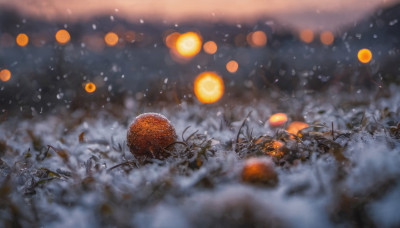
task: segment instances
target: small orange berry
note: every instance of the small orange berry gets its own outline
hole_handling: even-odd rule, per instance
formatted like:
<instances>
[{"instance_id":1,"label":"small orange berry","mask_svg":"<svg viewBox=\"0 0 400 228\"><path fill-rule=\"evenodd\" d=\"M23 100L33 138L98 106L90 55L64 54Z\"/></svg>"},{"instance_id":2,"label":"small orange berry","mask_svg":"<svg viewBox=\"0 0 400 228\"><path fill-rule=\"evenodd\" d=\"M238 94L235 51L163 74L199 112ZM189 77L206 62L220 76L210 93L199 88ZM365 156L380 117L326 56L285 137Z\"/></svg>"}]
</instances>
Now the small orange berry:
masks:
<instances>
[{"instance_id":1,"label":"small orange berry","mask_svg":"<svg viewBox=\"0 0 400 228\"><path fill-rule=\"evenodd\" d=\"M305 128L309 127L310 126L306 123L299 121L293 121L292 124L291 122L287 128L288 133L292 134L297 135L299 131Z\"/></svg>"},{"instance_id":2,"label":"small orange berry","mask_svg":"<svg viewBox=\"0 0 400 228\"><path fill-rule=\"evenodd\" d=\"M251 158L246 161L242 171L242 181L255 184L262 184L272 186L276 185L278 181L278 176L274 168L274 165L271 159L267 158Z\"/></svg>"},{"instance_id":3,"label":"small orange berry","mask_svg":"<svg viewBox=\"0 0 400 228\"><path fill-rule=\"evenodd\" d=\"M145 113L136 117L129 127L127 135L127 144L130 149L131 153L137 156L144 156L153 158L162 159L167 157L170 155L164 149L169 145L173 143L177 138L175 130L173 126L166 117L160 114L156 113Z\"/></svg>"},{"instance_id":4,"label":"small orange berry","mask_svg":"<svg viewBox=\"0 0 400 228\"><path fill-rule=\"evenodd\" d=\"M269 125L272 127L278 127L284 125L287 121L288 119L286 114L284 113L276 113L272 115L271 115L269 119Z\"/></svg>"}]
</instances>

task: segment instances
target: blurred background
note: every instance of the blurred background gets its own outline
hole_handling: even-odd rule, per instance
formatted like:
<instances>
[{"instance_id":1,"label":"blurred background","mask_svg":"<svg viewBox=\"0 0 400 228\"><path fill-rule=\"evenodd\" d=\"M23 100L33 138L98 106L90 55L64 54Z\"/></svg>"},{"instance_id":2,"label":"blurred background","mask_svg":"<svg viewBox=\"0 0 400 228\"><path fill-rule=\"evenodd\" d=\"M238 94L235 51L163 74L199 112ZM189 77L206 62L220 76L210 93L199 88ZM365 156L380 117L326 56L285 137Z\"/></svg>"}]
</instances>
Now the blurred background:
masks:
<instances>
[{"instance_id":1,"label":"blurred background","mask_svg":"<svg viewBox=\"0 0 400 228\"><path fill-rule=\"evenodd\" d=\"M400 2L393 0L348 1L286 0L254 0L248 1L226 0L215 1L207 0L194 2L181 0L145 1L133 0L100 1L86 0L56 1L44 0L0 1L0 113L30 117L51 111L83 109L112 108L117 105L129 105L126 100L151 105L191 103L215 103L219 105L257 99L279 93L279 97L298 96L302 93L315 93L330 90L336 93L342 91L362 95L372 90L385 90L389 84L400 84ZM204 100L195 91L195 78L203 72L209 72L221 79L223 88L217 87L222 96ZM205 96L215 96L211 92Z\"/></svg>"}]
</instances>

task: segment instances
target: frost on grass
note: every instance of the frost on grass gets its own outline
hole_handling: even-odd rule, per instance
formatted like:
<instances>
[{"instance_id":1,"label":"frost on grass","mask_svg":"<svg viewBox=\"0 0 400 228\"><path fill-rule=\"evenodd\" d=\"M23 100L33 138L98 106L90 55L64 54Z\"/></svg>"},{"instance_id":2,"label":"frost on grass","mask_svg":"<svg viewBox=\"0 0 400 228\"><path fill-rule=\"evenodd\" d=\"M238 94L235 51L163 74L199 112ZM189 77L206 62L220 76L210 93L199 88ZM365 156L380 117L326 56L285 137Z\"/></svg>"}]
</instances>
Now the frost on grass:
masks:
<instances>
[{"instance_id":1,"label":"frost on grass","mask_svg":"<svg viewBox=\"0 0 400 228\"><path fill-rule=\"evenodd\" d=\"M399 187L400 173L400 95L398 87L391 87L389 96L353 97L324 95L316 99L306 95L278 104L267 98L251 104L241 104L213 107L188 104L161 109L153 108L146 110L161 113L169 118L176 129L179 143L168 151L172 155L165 160L135 158L126 146L126 133L129 123L140 111L118 106L120 112L103 111L91 113L79 110L59 115L47 115L30 119L11 118L0 123L0 219L5 227L17 226L92 227L202 227L215 226L224 227L263 226L286 227L374 226L392 227L400 226L397 214L400 203ZM273 186L244 183L241 178L243 166L248 158L271 156L279 179L278 185ZM277 112L287 112L290 121L298 120L307 122L310 126L296 135L288 134L284 128L270 128L267 122L269 116ZM275 153L268 153L277 148L269 147L274 140L279 140L284 145Z\"/></svg>"}]
</instances>

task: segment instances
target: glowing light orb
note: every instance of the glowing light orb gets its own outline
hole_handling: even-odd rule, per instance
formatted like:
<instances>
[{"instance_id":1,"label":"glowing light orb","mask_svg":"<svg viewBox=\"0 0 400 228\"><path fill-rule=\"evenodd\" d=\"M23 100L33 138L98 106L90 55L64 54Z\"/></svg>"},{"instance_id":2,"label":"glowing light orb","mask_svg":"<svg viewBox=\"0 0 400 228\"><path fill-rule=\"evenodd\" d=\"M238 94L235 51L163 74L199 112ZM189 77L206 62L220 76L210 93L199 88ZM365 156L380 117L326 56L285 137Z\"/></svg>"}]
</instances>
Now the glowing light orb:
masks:
<instances>
[{"instance_id":1,"label":"glowing light orb","mask_svg":"<svg viewBox=\"0 0 400 228\"><path fill-rule=\"evenodd\" d=\"M213 41L207 41L205 44L204 42L203 49L206 53L211 55L216 53L218 48L216 43Z\"/></svg>"},{"instance_id":2,"label":"glowing light orb","mask_svg":"<svg viewBox=\"0 0 400 228\"><path fill-rule=\"evenodd\" d=\"M370 50L365 48L360 50L359 50L358 54L358 58L361 63L366 63L370 62L372 58L372 54Z\"/></svg>"},{"instance_id":3,"label":"glowing light orb","mask_svg":"<svg viewBox=\"0 0 400 228\"><path fill-rule=\"evenodd\" d=\"M311 43L314 39L314 34L312 30L308 29L305 29L300 32L300 38L303 42L307 43Z\"/></svg>"},{"instance_id":4,"label":"glowing light orb","mask_svg":"<svg viewBox=\"0 0 400 228\"><path fill-rule=\"evenodd\" d=\"M94 83L90 82L85 85L85 89L87 93L93 93L96 89L96 85Z\"/></svg>"},{"instance_id":5,"label":"glowing light orb","mask_svg":"<svg viewBox=\"0 0 400 228\"><path fill-rule=\"evenodd\" d=\"M286 114L284 113L277 113L272 115L271 115L269 119L269 125L273 127L278 127L284 125L287 121L288 119Z\"/></svg>"},{"instance_id":6,"label":"glowing light orb","mask_svg":"<svg viewBox=\"0 0 400 228\"><path fill-rule=\"evenodd\" d=\"M11 73L8 69L4 69L0 71L0 80L4 82L8 81L11 77Z\"/></svg>"},{"instance_id":7,"label":"glowing light orb","mask_svg":"<svg viewBox=\"0 0 400 228\"><path fill-rule=\"evenodd\" d=\"M55 37L58 43L62 45L63 45L69 42L71 37L70 36L69 32L67 30L63 29L60 30L59 29L55 35Z\"/></svg>"},{"instance_id":8,"label":"glowing light orb","mask_svg":"<svg viewBox=\"0 0 400 228\"><path fill-rule=\"evenodd\" d=\"M226 68L228 72L233 73L235 73L238 69L239 65L238 64L235 60L233 60L229 61L226 65Z\"/></svg>"},{"instance_id":9,"label":"glowing light orb","mask_svg":"<svg viewBox=\"0 0 400 228\"><path fill-rule=\"evenodd\" d=\"M19 33L21 34L18 34L16 38L16 42L19 46L23 47L27 45L29 41L29 37L24 33Z\"/></svg>"},{"instance_id":10,"label":"glowing light orb","mask_svg":"<svg viewBox=\"0 0 400 228\"><path fill-rule=\"evenodd\" d=\"M166 46L171 49L175 49L176 45L176 42L179 37L181 34L177 32L172 32L172 33L166 36L165 41Z\"/></svg>"},{"instance_id":11,"label":"glowing light orb","mask_svg":"<svg viewBox=\"0 0 400 228\"><path fill-rule=\"evenodd\" d=\"M219 100L222 96L224 92L224 84L222 78L215 73L213 72L204 72L200 74L199 74L196 79L194 85L194 91L196 96L200 102L205 103L213 103Z\"/></svg>"},{"instance_id":12,"label":"glowing light orb","mask_svg":"<svg viewBox=\"0 0 400 228\"><path fill-rule=\"evenodd\" d=\"M184 56L185 57L192 57L196 55L200 52L202 45L202 40L200 36L196 33L192 32L188 32L179 36L177 40L176 41L176 49L180 55Z\"/></svg>"},{"instance_id":13,"label":"glowing light orb","mask_svg":"<svg viewBox=\"0 0 400 228\"><path fill-rule=\"evenodd\" d=\"M330 45L332 44L334 40L334 36L332 32L328 31L325 31L320 34L320 39L321 43L323 43L325 45Z\"/></svg>"},{"instance_id":14,"label":"glowing light orb","mask_svg":"<svg viewBox=\"0 0 400 228\"><path fill-rule=\"evenodd\" d=\"M309 127L310 126L306 123L299 121L295 121L291 123L290 123L288 127L287 126L287 131L292 134L297 135L299 131L305 128Z\"/></svg>"},{"instance_id":15,"label":"glowing light orb","mask_svg":"<svg viewBox=\"0 0 400 228\"><path fill-rule=\"evenodd\" d=\"M119 39L118 35L117 34L113 32L110 32L106 34L104 38L105 41L108 46L114 46L118 43Z\"/></svg>"},{"instance_id":16,"label":"glowing light orb","mask_svg":"<svg viewBox=\"0 0 400 228\"><path fill-rule=\"evenodd\" d=\"M256 31L251 33L250 33L247 38L248 43L253 47L261 47L265 46L267 42L267 38L266 34L262 31Z\"/></svg>"}]
</instances>

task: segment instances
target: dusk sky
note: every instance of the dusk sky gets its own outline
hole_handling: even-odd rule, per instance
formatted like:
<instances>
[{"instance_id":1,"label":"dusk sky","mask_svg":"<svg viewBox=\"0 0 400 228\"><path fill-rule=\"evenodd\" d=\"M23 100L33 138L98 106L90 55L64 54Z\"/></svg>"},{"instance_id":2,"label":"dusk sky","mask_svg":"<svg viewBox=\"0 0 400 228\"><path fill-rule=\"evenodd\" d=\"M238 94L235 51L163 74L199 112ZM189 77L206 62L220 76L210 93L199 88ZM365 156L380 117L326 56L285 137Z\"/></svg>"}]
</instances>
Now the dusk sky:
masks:
<instances>
[{"instance_id":1,"label":"dusk sky","mask_svg":"<svg viewBox=\"0 0 400 228\"><path fill-rule=\"evenodd\" d=\"M150 20L163 20L169 22L178 22L182 20L187 20L191 18L199 18L209 20L227 20L236 23L254 20L260 17L269 17L276 18L281 23L299 28L326 29L337 29L341 26L353 23L374 10L378 7L393 4L400 1L396 0L306 0L216 0L188 1L184 0L116 0L112 1L104 0L73 0L65 1L43 0L20 0L16 1L0 0L0 6L11 6L24 13L51 20L81 20L90 17L94 15L103 13L126 18L130 20L137 20L141 19Z\"/></svg>"}]
</instances>

